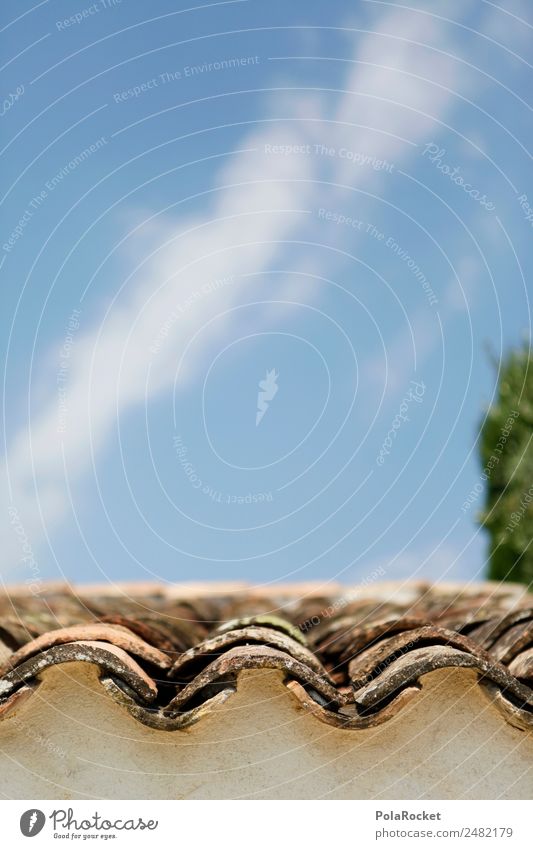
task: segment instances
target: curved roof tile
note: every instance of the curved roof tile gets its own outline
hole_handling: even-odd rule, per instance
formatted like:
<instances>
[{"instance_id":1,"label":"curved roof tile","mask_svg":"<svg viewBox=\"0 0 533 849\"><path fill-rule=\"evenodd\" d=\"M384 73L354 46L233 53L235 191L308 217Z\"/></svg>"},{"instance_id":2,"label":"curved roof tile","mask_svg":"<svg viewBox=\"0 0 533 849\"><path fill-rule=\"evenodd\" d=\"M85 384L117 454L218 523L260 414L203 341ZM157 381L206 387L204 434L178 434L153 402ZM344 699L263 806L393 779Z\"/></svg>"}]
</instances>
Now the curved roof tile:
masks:
<instances>
[{"instance_id":1,"label":"curved roof tile","mask_svg":"<svg viewBox=\"0 0 533 849\"><path fill-rule=\"evenodd\" d=\"M301 706L322 721L349 730L379 724L398 714L420 691L422 678L436 669L463 667L479 672L479 682L507 721L524 730L533 731L533 596L522 587L508 584L443 585L415 582L346 588L324 585L296 585L262 588L243 585L119 585L112 587L75 587L53 584L36 596L19 586L0 594L0 638L3 661L0 670L0 720L36 691L40 676L52 665L84 661L97 666L103 689L140 722L169 732L186 728L226 701L235 691L240 670L270 668L281 670L288 690Z\"/></svg>"}]
</instances>

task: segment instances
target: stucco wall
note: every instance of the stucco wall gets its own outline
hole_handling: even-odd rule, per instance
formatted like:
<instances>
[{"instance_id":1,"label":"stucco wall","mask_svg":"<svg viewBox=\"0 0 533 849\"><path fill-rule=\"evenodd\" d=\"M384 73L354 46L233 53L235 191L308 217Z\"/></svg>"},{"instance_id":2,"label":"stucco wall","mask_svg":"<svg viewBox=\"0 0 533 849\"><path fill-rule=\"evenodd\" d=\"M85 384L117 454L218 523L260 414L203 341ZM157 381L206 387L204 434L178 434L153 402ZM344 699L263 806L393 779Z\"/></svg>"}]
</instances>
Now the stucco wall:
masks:
<instances>
[{"instance_id":1,"label":"stucco wall","mask_svg":"<svg viewBox=\"0 0 533 849\"><path fill-rule=\"evenodd\" d=\"M238 692L203 721L187 730L171 733L152 730L139 724L101 689L94 666L75 663L48 669L37 692L0 724L0 792L7 797L32 799L121 798L418 798L524 799L533 797L533 736L506 723L477 684L474 672L467 670L441 670L425 677L422 695L415 697L396 718L381 726L363 731L345 731L324 725L301 709L282 683L278 672L256 671L241 674Z\"/></svg>"}]
</instances>

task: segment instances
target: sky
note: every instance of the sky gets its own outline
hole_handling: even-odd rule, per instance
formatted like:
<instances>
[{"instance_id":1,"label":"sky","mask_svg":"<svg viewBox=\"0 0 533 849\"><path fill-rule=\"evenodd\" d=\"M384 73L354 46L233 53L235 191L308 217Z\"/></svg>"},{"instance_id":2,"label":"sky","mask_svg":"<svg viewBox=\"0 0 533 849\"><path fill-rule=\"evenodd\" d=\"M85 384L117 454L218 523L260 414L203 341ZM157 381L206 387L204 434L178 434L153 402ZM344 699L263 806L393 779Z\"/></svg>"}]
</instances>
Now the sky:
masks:
<instances>
[{"instance_id":1,"label":"sky","mask_svg":"<svg viewBox=\"0 0 533 849\"><path fill-rule=\"evenodd\" d=\"M243 580L256 582L405 580L479 581L486 575L487 537L477 522L485 488L478 456L478 430L497 387L498 365L507 350L530 337L533 205L531 122L533 8L523 0L400 3L375 0L294 3L233 0L212 3L120 0L21 2L2 5L1 218L2 486L0 500L3 580L35 586L50 579L81 582Z\"/></svg>"}]
</instances>

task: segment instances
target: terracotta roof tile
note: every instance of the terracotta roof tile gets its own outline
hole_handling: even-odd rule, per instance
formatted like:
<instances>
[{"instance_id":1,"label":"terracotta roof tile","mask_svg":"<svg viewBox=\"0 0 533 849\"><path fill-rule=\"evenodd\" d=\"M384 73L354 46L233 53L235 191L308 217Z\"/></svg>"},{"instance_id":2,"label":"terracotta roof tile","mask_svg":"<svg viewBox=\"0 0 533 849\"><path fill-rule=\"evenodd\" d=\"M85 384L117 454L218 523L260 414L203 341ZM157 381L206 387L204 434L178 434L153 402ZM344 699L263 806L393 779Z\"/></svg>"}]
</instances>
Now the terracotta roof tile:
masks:
<instances>
[{"instance_id":1,"label":"terracotta roof tile","mask_svg":"<svg viewBox=\"0 0 533 849\"><path fill-rule=\"evenodd\" d=\"M168 655L141 639L126 628L122 626L98 623L84 624L62 628L47 632L27 643L15 652L9 658L0 668L0 676L17 666L30 657L36 655L53 646L82 641L96 641L107 642L122 649L132 655L137 656L148 663L156 665L165 670L170 667L171 661Z\"/></svg>"},{"instance_id":2,"label":"terracotta roof tile","mask_svg":"<svg viewBox=\"0 0 533 849\"><path fill-rule=\"evenodd\" d=\"M348 730L386 722L419 694L423 677L435 669L465 667L479 672L479 682L509 723L533 731L533 597L522 586L490 584L432 586L426 582L349 587L327 584L250 587L244 584L184 585L155 584L78 587L54 584L35 596L22 587L8 588L0 598L0 720L20 701L31 697L49 666L81 661L97 667L102 688L139 721L157 729L175 730L188 727L233 695L241 669L274 668L282 671L287 688L301 706L322 721Z\"/></svg>"}]
</instances>

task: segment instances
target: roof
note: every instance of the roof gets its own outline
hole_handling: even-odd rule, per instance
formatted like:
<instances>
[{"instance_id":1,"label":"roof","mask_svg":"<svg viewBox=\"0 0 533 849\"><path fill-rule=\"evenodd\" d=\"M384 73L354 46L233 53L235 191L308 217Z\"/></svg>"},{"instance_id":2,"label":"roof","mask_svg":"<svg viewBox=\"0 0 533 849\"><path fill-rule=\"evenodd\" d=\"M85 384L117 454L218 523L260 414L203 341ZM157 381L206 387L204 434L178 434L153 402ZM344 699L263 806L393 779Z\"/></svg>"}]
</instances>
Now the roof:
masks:
<instances>
[{"instance_id":1,"label":"roof","mask_svg":"<svg viewBox=\"0 0 533 849\"><path fill-rule=\"evenodd\" d=\"M287 687L303 708L325 723L348 730L381 724L402 711L403 706L421 692L423 676L437 669L463 667L479 672L478 681L506 721L524 730L533 731L533 595L519 585L490 583L465 585L412 582L349 587L330 584L304 584L258 587L241 584L168 585L148 584L97 586L41 585L37 595L24 586L6 588L0 596L0 719L34 693L46 668L75 661L95 664L105 691L140 722L157 729L173 731L192 725L235 692L240 670L264 668L280 669Z\"/></svg>"}]
</instances>

